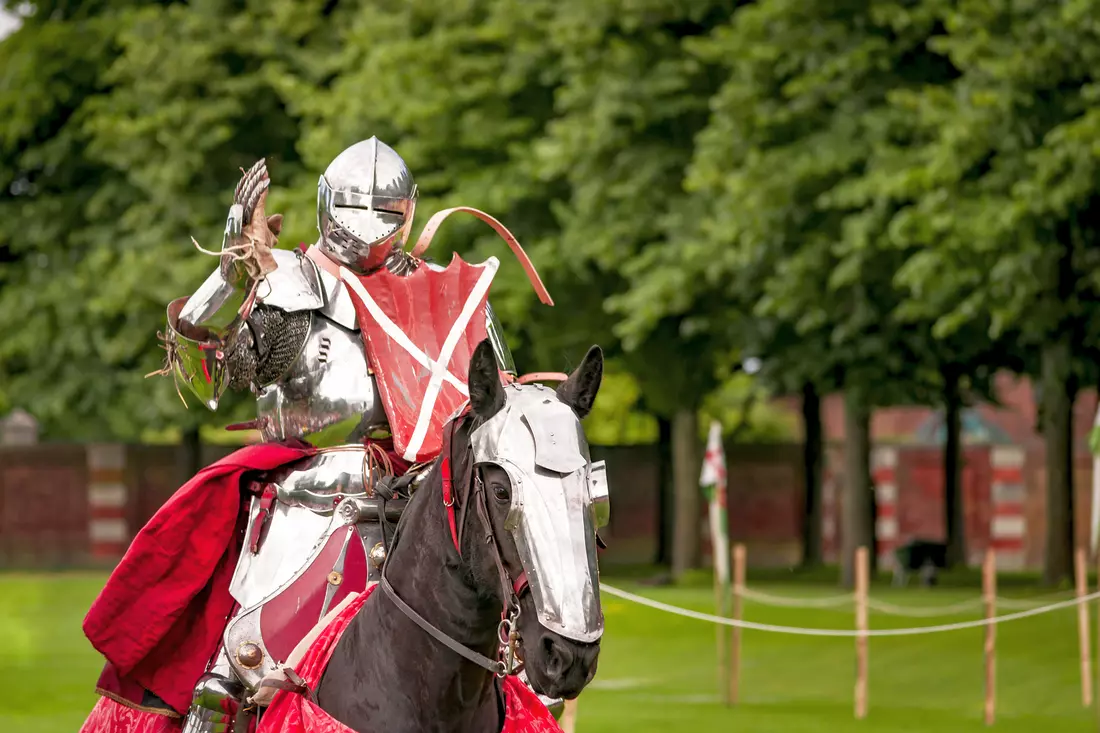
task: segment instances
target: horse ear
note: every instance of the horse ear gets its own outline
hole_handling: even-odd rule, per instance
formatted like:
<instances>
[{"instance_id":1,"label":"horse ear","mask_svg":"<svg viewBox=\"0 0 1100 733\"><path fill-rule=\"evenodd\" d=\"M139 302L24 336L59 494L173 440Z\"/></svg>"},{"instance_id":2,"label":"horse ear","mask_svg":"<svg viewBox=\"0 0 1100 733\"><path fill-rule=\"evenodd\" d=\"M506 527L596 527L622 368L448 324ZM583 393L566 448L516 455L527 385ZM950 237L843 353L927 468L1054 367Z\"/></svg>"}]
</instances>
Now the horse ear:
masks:
<instances>
[{"instance_id":1,"label":"horse ear","mask_svg":"<svg viewBox=\"0 0 1100 733\"><path fill-rule=\"evenodd\" d=\"M584 419L591 411L602 381L603 365L603 353L599 346L594 345L589 349L582 362L566 381L561 383L556 391L560 400L571 407L577 414L580 419Z\"/></svg>"},{"instance_id":2,"label":"horse ear","mask_svg":"<svg viewBox=\"0 0 1100 733\"><path fill-rule=\"evenodd\" d=\"M506 396L500 377L494 350L489 339L485 339L477 345L471 359L468 380L468 387L471 409L479 417L486 420L492 417L503 408L506 402Z\"/></svg>"}]
</instances>

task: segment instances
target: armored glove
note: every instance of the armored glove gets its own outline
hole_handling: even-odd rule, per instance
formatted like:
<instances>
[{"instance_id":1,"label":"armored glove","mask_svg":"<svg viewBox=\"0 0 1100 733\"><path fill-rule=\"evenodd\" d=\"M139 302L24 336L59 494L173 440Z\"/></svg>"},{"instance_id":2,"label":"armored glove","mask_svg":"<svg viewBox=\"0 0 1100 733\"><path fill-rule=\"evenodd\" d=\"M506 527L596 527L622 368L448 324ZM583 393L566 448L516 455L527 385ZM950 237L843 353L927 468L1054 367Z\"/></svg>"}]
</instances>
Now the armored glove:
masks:
<instances>
[{"instance_id":1,"label":"armored glove","mask_svg":"<svg viewBox=\"0 0 1100 733\"><path fill-rule=\"evenodd\" d=\"M157 334L166 352L164 367L149 374L174 374L178 392L180 383L186 383L210 409L215 409L221 394L232 377L226 363L226 355L237 354L241 336L252 337L245 324L253 313L260 283L278 267L273 251L282 225L282 215L266 216L265 203L270 181L265 160L261 159L243 174L235 190L233 203L229 212L220 251L207 251L192 239L195 247L204 253L219 258L219 268L203 284L193 306L190 297L178 298L167 306L167 330ZM247 381L256 369L238 376Z\"/></svg>"},{"instance_id":2,"label":"armored glove","mask_svg":"<svg viewBox=\"0 0 1100 733\"><path fill-rule=\"evenodd\" d=\"M266 216L265 205L270 181L265 159L260 159L247 171L242 171L243 175L235 190L234 201L229 213L222 245L221 264L223 276L229 281L237 281L244 276L256 283L278 267L270 251L277 246L277 235L281 232L282 214Z\"/></svg>"}]
</instances>

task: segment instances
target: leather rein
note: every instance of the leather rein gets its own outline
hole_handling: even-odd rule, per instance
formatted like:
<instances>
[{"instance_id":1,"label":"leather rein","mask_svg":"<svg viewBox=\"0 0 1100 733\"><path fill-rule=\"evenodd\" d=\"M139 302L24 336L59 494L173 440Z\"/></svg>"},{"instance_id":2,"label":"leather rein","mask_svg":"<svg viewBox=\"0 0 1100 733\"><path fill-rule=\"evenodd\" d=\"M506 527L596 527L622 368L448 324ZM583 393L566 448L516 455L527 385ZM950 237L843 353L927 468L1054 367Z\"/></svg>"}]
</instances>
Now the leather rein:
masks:
<instances>
[{"instance_id":1,"label":"leather rein","mask_svg":"<svg viewBox=\"0 0 1100 733\"><path fill-rule=\"evenodd\" d=\"M501 678L521 672L522 664L516 664L515 650L519 639L517 626L520 613L519 598L528 587L526 570L513 580L504 565L499 544L489 516L485 487L480 473L476 469L471 456L464 464L463 474L458 484L458 490L466 495L457 501L452 473L452 437L466 418L468 411L463 413L445 427L440 469L442 476L442 501L447 510L449 528L455 548L461 558L461 540L469 506L473 503L486 533L485 542L491 547L492 557L499 574L504 602L501 621L498 627L499 652L495 660L469 648L451 637L427 620L399 597L387 578L388 563L383 565L380 581L381 589L401 612L437 641L464 658ZM394 547L401 529L399 525L392 542Z\"/></svg>"}]
</instances>

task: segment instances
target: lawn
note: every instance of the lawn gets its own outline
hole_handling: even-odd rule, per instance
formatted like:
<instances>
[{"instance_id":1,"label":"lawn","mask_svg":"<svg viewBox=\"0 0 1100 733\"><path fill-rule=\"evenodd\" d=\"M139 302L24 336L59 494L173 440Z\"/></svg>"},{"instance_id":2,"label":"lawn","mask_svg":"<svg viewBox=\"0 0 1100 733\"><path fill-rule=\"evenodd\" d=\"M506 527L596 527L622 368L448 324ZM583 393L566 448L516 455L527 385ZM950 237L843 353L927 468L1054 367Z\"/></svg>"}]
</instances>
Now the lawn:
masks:
<instances>
[{"instance_id":1,"label":"lawn","mask_svg":"<svg viewBox=\"0 0 1100 733\"><path fill-rule=\"evenodd\" d=\"M698 621L671 616L606 596L607 629L597 678L579 701L578 733L635 733L679 731L778 731L793 733L982 732L982 632L978 629L915 637L870 640L870 713L861 723L852 718L854 659L852 640L797 637L750 631L744 635L742 703L736 710L723 707L717 695L714 627ZM83 638L79 622L103 580L95 574L0 575L0 733L75 733L94 700L92 688L102 661ZM1096 729L1096 714L1081 707L1075 610L1067 610L1001 625L998 635L998 719L995 729L1007 733L1082 733ZM789 626L851 628L851 611L781 609L748 604L747 619ZM607 581L658 600L706 612L712 609L712 593L703 583L687 588L651 588L608 577ZM896 591L875 587L876 598L906 605L945 605L975 596L973 588ZM835 587L769 581L753 585L770 593L803 596L833 594ZM872 627L919 625L962 620L967 616L909 620L872 614ZM1005 594L1026 595L1025 589L1009 588Z\"/></svg>"}]
</instances>

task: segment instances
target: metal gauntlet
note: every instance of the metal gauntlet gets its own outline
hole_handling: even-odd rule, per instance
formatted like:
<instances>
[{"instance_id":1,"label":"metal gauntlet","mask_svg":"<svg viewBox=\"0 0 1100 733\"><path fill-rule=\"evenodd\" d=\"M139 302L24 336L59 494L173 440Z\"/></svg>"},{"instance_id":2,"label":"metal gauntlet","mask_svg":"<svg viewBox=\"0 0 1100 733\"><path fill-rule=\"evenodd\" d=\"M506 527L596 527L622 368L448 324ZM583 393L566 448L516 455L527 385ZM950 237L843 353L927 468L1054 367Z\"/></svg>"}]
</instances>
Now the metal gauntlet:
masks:
<instances>
[{"instance_id":1,"label":"metal gauntlet","mask_svg":"<svg viewBox=\"0 0 1100 733\"><path fill-rule=\"evenodd\" d=\"M281 216L265 217L263 205L269 183L265 161L261 160L245 173L235 192L235 198L227 219L220 252L207 251L196 245L201 252L218 257L219 266L192 296L174 300L167 308L167 330L161 335L167 355L165 368L156 373L173 375L178 390L185 385L211 409L215 409L230 380L227 358L245 335L246 324L258 299L263 300L264 294L257 289L278 269L277 256L271 248L277 241L276 234L281 226Z\"/></svg>"},{"instance_id":2,"label":"metal gauntlet","mask_svg":"<svg viewBox=\"0 0 1100 733\"><path fill-rule=\"evenodd\" d=\"M192 704L181 733L246 733L248 726L247 718L249 714L244 702L246 689L241 683L216 674L205 674L199 681L195 688Z\"/></svg>"}]
</instances>

